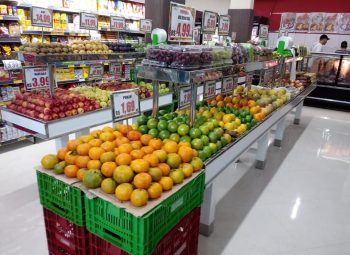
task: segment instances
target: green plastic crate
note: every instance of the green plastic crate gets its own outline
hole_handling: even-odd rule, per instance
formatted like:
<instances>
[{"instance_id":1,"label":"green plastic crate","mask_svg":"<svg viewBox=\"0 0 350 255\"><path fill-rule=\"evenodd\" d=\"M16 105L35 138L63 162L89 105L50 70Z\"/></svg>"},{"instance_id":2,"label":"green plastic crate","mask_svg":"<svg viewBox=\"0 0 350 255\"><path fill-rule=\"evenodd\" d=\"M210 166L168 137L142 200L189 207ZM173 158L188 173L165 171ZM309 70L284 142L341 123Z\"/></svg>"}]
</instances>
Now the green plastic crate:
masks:
<instances>
[{"instance_id":1,"label":"green plastic crate","mask_svg":"<svg viewBox=\"0 0 350 255\"><path fill-rule=\"evenodd\" d=\"M86 226L89 231L97 235L101 238L122 249L134 255L147 255L152 253L161 239L185 216L195 208L202 204L203 198L205 179L204 170L192 180L171 196L162 202L145 215L141 217L137 217L127 212L123 209L115 206L111 203L99 198L92 198L94 199L85 198L86 214Z\"/></svg>"},{"instance_id":2,"label":"green plastic crate","mask_svg":"<svg viewBox=\"0 0 350 255\"><path fill-rule=\"evenodd\" d=\"M37 180L38 184L40 201L43 206L44 207L79 226L85 226L85 216L84 197L84 193L78 188L67 184L51 176L36 170L37 174Z\"/></svg>"}]
</instances>

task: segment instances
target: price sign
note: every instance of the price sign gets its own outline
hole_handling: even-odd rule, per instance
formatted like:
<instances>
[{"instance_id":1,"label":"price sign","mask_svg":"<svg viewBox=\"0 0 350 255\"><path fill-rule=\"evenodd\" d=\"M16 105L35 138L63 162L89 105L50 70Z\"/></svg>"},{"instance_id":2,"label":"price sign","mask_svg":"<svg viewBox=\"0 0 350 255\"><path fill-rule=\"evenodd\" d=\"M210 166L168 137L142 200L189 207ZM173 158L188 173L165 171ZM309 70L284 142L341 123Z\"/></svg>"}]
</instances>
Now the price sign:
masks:
<instances>
[{"instance_id":1,"label":"price sign","mask_svg":"<svg viewBox=\"0 0 350 255\"><path fill-rule=\"evenodd\" d=\"M40 89L44 89L49 87L50 85L49 72L49 68L47 67L43 67L41 68L28 68L24 69L25 71L25 86L27 90Z\"/></svg>"},{"instance_id":2,"label":"price sign","mask_svg":"<svg viewBox=\"0 0 350 255\"><path fill-rule=\"evenodd\" d=\"M217 14L213 12L208 11L204 11L202 21L202 29L203 33L215 33L216 29L217 19Z\"/></svg>"},{"instance_id":3,"label":"price sign","mask_svg":"<svg viewBox=\"0 0 350 255\"><path fill-rule=\"evenodd\" d=\"M89 78L98 78L96 77L101 78L99 77L103 76L104 70L104 66L100 64L92 64L94 65L90 65L89 70Z\"/></svg>"},{"instance_id":4,"label":"price sign","mask_svg":"<svg viewBox=\"0 0 350 255\"><path fill-rule=\"evenodd\" d=\"M216 95L216 82L214 81L209 81L205 83L204 88L204 98L205 100L213 97Z\"/></svg>"},{"instance_id":5,"label":"price sign","mask_svg":"<svg viewBox=\"0 0 350 255\"><path fill-rule=\"evenodd\" d=\"M223 78L222 88L222 92L223 94L230 93L231 93L234 88L234 79L231 77L226 77L228 78Z\"/></svg>"},{"instance_id":6,"label":"price sign","mask_svg":"<svg viewBox=\"0 0 350 255\"><path fill-rule=\"evenodd\" d=\"M179 97L179 107L180 109L185 107L189 105L191 102L191 96L192 98L191 91L191 87L189 86L185 87L180 88Z\"/></svg>"},{"instance_id":7,"label":"price sign","mask_svg":"<svg viewBox=\"0 0 350 255\"><path fill-rule=\"evenodd\" d=\"M250 88L252 84L253 77L253 73L247 73L246 78L246 87Z\"/></svg>"},{"instance_id":8,"label":"price sign","mask_svg":"<svg viewBox=\"0 0 350 255\"><path fill-rule=\"evenodd\" d=\"M193 32L195 21L195 9L186 6L171 2L170 7L170 13L169 36L169 41L186 42L193 42Z\"/></svg>"},{"instance_id":9,"label":"price sign","mask_svg":"<svg viewBox=\"0 0 350 255\"><path fill-rule=\"evenodd\" d=\"M132 89L128 90L123 90L117 91L111 94L112 110L113 121L116 122L123 120L140 115L140 101L139 96L138 89Z\"/></svg>"},{"instance_id":10,"label":"price sign","mask_svg":"<svg viewBox=\"0 0 350 255\"><path fill-rule=\"evenodd\" d=\"M80 15L80 29L98 30L98 15L96 15L94 14L81 12Z\"/></svg>"},{"instance_id":11,"label":"price sign","mask_svg":"<svg viewBox=\"0 0 350 255\"><path fill-rule=\"evenodd\" d=\"M212 34L203 34L203 40L206 41L212 41Z\"/></svg>"},{"instance_id":12,"label":"price sign","mask_svg":"<svg viewBox=\"0 0 350 255\"><path fill-rule=\"evenodd\" d=\"M122 67L120 63L110 63L109 66L109 73L113 75L114 75L116 80L120 80L121 79Z\"/></svg>"},{"instance_id":13,"label":"price sign","mask_svg":"<svg viewBox=\"0 0 350 255\"><path fill-rule=\"evenodd\" d=\"M146 33L151 33L152 31L152 20L148 19L141 19L140 24L141 22L140 27L140 31L142 31Z\"/></svg>"},{"instance_id":14,"label":"price sign","mask_svg":"<svg viewBox=\"0 0 350 255\"><path fill-rule=\"evenodd\" d=\"M22 66L20 61L16 60L2 60L2 61L4 65L4 70L15 70L22 69Z\"/></svg>"},{"instance_id":15,"label":"price sign","mask_svg":"<svg viewBox=\"0 0 350 255\"><path fill-rule=\"evenodd\" d=\"M259 36L262 38L268 38L269 28L269 26L267 25L260 25L260 30L259 28L260 32L259 30Z\"/></svg>"},{"instance_id":16,"label":"price sign","mask_svg":"<svg viewBox=\"0 0 350 255\"><path fill-rule=\"evenodd\" d=\"M113 31L121 31L125 30L126 25L125 18L116 16L111 16L110 19L110 30Z\"/></svg>"},{"instance_id":17,"label":"price sign","mask_svg":"<svg viewBox=\"0 0 350 255\"><path fill-rule=\"evenodd\" d=\"M34 26L44 27L48 27L52 28L53 26L53 11L45 8L36 7L32 7L31 12L31 25Z\"/></svg>"},{"instance_id":18,"label":"price sign","mask_svg":"<svg viewBox=\"0 0 350 255\"><path fill-rule=\"evenodd\" d=\"M229 34L230 24L230 16L228 15L220 15L219 17L219 21L218 34L221 35L227 35Z\"/></svg>"}]
</instances>

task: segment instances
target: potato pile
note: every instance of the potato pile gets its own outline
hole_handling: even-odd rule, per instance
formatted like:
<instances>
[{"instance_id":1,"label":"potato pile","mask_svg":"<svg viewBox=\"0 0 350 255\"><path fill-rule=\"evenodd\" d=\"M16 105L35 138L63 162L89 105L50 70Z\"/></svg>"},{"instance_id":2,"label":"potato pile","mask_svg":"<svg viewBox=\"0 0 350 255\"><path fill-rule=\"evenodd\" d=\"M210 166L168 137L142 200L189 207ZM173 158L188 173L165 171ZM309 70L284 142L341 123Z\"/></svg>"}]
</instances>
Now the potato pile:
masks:
<instances>
[{"instance_id":1,"label":"potato pile","mask_svg":"<svg viewBox=\"0 0 350 255\"><path fill-rule=\"evenodd\" d=\"M53 42L55 43L26 43L21 46L19 50L29 53L35 53L40 55L55 54L102 54L111 53L113 50L109 50L108 46L98 41L75 41L69 44L64 44Z\"/></svg>"}]
</instances>

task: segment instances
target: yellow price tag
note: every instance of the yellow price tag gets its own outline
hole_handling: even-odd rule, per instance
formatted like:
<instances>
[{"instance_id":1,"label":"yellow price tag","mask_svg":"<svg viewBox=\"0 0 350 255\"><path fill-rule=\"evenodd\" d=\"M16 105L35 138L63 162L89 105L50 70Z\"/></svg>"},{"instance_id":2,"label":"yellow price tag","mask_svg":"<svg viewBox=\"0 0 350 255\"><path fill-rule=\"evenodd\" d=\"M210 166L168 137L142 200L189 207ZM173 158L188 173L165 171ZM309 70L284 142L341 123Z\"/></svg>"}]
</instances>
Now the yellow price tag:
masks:
<instances>
[{"instance_id":1,"label":"yellow price tag","mask_svg":"<svg viewBox=\"0 0 350 255\"><path fill-rule=\"evenodd\" d=\"M68 68L74 68L76 66L72 65L68 65Z\"/></svg>"},{"instance_id":2,"label":"yellow price tag","mask_svg":"<svg viewBox=\"0 0 350 255\"><path fill-rule=\"evenodd\" d=\"M3 20L5 18L2 16L0 16L0 20Z\"/></svg>"},{"instance_id":3,"label":"yellow price tag","mask_svg":"<svg viewBox=\"0 0 350 255\"><path fill-rule=\"evenodd\" d=\"M23 83L23 81L21 80L13 80L13 83L16 84Z\"/></svg>"},{"instance_id":4,"label":"yellow price tag","mask_svg":"<svg viewBox=\"0 0 350 255\"><path fill-rule=\"evenodd\" d=\"M86 65L84 64L80 64L80 67L86 67Z\"/></svg>"}]
</instances>

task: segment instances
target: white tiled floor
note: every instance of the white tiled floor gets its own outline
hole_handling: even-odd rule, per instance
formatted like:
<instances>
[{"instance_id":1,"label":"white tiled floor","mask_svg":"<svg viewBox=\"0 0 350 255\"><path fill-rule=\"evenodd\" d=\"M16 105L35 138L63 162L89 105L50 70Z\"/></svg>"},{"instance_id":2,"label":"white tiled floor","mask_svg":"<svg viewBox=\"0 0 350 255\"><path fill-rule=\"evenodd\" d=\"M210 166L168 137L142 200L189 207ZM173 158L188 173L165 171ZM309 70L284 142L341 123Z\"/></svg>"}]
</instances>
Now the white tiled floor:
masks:
<instances>
[{"instance_id":1,"label":"white tiled floor","mask_svg":"<svg viewBox=\"0 0 350 255\"><path fill-rule=\"evenodd\" d=\"M199 255L235 254L240 255L350 255L350 113L345 113L305 107L301 125L292 125L290 116L282 148L270 147L266 168L262 171L254 168L254 151L250 150L242 156L240 162L229 167L215 182L216 191L215 196L218 202L216 213L215 231L209 238L200 236L199 247ZM42 154L55 151L53 142L45 142L9 152L0 151L0 255L47 255L47 248L42 215L37 192L34 166L38 164Z\"/></svg>"}]
</instances>

